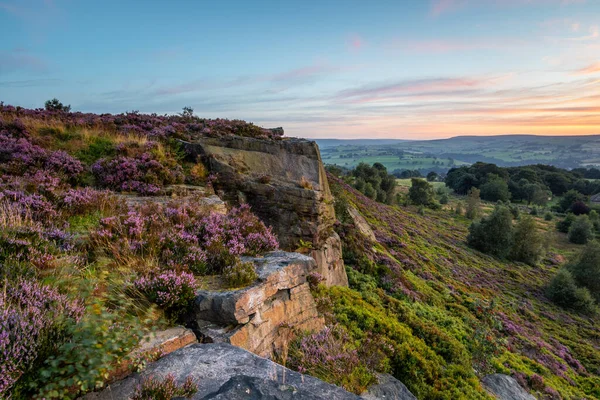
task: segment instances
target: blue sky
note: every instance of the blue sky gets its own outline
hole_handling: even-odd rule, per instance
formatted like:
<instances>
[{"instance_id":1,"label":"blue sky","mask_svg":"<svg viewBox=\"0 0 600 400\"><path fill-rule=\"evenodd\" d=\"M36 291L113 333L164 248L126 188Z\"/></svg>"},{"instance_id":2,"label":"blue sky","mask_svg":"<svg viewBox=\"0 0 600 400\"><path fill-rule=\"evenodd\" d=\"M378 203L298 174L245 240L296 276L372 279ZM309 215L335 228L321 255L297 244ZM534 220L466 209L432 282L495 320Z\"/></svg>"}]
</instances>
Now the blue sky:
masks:
<instances>
[{"instance_id":1,"label":"blue sky","mask_svg":"<svg viewBox=\"0 0 600 400\"><path fill-rule=\"evenodd\" d=\"M433 138L469 134L485 135L523 133L548 134L600 134L600 0L518 0L238 1L166 1L0 0L0 100L10 104L36 108L54 96L79 111L116 113L131 110L171 114L191 105L199 116L245 119L267 127L284 126L288 135L308 137L371 138Z\"/></svg>"}]
</instances>

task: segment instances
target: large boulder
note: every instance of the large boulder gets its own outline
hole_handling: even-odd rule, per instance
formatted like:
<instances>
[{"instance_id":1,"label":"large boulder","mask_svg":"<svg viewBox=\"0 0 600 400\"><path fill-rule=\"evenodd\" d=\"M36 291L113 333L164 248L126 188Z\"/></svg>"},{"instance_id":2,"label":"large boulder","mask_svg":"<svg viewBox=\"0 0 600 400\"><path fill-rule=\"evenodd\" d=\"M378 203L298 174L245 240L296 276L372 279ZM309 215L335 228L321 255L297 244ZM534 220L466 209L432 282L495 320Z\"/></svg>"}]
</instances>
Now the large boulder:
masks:
<instances>
[{"instance_id":1,"label":"large boulder","mask_svg":"<svg viewBox=\"0 0 600 400\"><path fill-rule=\"evenodd\" d=\"M255 213L268 225L272 227L278 238L282 249L292 251L306 243L310 243L318 269L325 279L327 285L347 285L347 278L341 256L340 238L332 231L335 218L332 197L318 147L315 142L299 139L271 140L232 136L217 138L198 138L192 142L185 142L184 146L189 157L193 160L202 159L216 179L213 184L217 192L227 201L232 204L249 203Z\"/></svg>"},{"instance_id":2,"label":"large boulder","mask_svg":"<svg viewBox=\"0 0 600 400\"><path fill-rule=\"evenodd\" d=\"M521 387L515 379L507 375L501 374L493 374L484 377L482 380L483 387L491 394L500 400L535 400L535 397L528 393L525 389Z\"/></svg>"},{"instance_id":3,"label":"large boulder","mask_svg":"<svg viewBox=\"0 0 600 400\"><path fill-rule=\"evenodd\" d=\"M88 394L83 399L90 400L103 400L128 399L145 377L151 376L161 378L171 374L178 383L182 383L189 377L196 381L199 389L192 399L267 399L271 400L304 399L352 400L361 398L336 386L324 382L318 379L292 371L271 361L234 346L222 343L214 344L196 344L180 349L149 365L146 370L115 383L100 392Z\"/></svg>"},{"instance_id":4,"label":"large boulder","mask_svg":"<svg viewBox=\"0 0 600 400\"><path fill-rule=\"evenodd\" d=\"M262 257L243 259L255 264L259 279L249 287L235 290L219 291L202 290L198 292L190 313L187 318L189 324L205 342L223 342L230 343L268 358L283 348L291 338L289 327L299 331L314 331L324 328L324 321L318 312L307 281L307 275L316 268L314 259L298 253L272 252Z\"/></svg>"},{"instance_id":5,"label":"large boulder","mask_svg":"<svg viewBox=\"0 0 600 400\"><path fill-rule=\"evenodd\" d=\"M361 395L362 398L368 400L382 400L386 399L391 400L417 400L417 399L404 384L389 374L377 374L378 383L369 387L367 391Z\"/></svg>"}]
</instances>

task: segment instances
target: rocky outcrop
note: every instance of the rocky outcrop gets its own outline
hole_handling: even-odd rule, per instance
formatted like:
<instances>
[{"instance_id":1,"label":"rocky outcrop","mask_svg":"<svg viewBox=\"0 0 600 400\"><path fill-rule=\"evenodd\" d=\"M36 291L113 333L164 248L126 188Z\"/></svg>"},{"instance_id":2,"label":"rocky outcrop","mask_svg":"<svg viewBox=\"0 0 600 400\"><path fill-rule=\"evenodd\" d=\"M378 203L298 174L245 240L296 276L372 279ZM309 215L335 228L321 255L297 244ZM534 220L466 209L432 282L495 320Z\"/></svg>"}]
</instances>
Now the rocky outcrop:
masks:
<instances>
[{"instance_id":1,"label":"rocky outcrop","mask_svg":"<svg viewBox=\"0 0 600 400\"><path fill-rule=\"evenodd\" d=\"M259 279L252 285L243 289L223 291L209 291L203 290L198 292L190 314L187 318L189 326L196 331L197 335L205 342L227 342L266 357L283 348L290 337L289 327L302 331L318 330L324 328L324 319L319 315L306 278L316 267L315 261L311 258L298 253L272 252L261 258L243 258L254 263Z\"/></svg>"},{"instance_id":2,"label":"rocky outcrop","mask_svg":"<svg viewBox=\"0 0 600 400\"><path fill-rule=\"evenodd\" d=\"M232 136L217 138L198 138L193 142L184 143L186 151L191 159L196 160L200 157L216 177L214 187L221 197L232 204L249 203L253 211L257 215L268 225L273 227L283 249L293 251L303 243L311 243L313 257L317 260L318 269L328 285L347 285L347 279L341 256L341 247L339 238L333 231L333 224L335 220L332 197L318 147L315 142L299 139L269 140Z\"/></svg>"},{"instance_id":3,"label":"rocky outcrop","mask_svg":"<svg viewBox=\"0 0 600 400\"><path fill-rule=\"evenodd\" d=\"M378 384L370 386L367 391L361 395L361 398L368 400L382 400L386 399L393 400L418 400L408 389L404 384L389 374L377 374Z\"/></svg>"},{"instance_id":4,"label":"rocky outcrop","mask_svg":"<svg viewBox=\"0 0 600 400\"><path fill-rule=\"evenodd\" d=\"M359 397L340 388L312 377L295 372L273 362L244 350L227 344L195 344L174 352L155 362L150 364L146 370L109 386L101 392L88 394L83 399L90 400L109 400L130 398L136 387L145 377L152 376L159 378L172 374L177 382L183 383L188 376L198 383L198 391L192 398L196 400L221 399L267 399L271 400L304 399L316 399L343 400L359 399Z\"/></svg>"},{"instance_id":5,"label":"rocky outcrop","mask_svg":"<svg viewBox=\"0 0 600 400\"><path fill-rule=\"evenodd\" d=\"M484 388L491 394L500 400L535 400L535 397L530 394L521 387L515 379L507 375L499 374L493 374L484 377L481 382Z\"/></svg>"},{"instance_id":6,"label":"rocky outcrop","mask_svg":"<svg viewBox=\"0 0 600 400\"><path fill-rule=\"evenodd\" d=\"M352 219L355 226L363 236L373 242L377 242L376 237L370 226L363 216L360 213L360 212L353 207L349 206L347 209L348 213Z\"/></svg>"}]
</instances>

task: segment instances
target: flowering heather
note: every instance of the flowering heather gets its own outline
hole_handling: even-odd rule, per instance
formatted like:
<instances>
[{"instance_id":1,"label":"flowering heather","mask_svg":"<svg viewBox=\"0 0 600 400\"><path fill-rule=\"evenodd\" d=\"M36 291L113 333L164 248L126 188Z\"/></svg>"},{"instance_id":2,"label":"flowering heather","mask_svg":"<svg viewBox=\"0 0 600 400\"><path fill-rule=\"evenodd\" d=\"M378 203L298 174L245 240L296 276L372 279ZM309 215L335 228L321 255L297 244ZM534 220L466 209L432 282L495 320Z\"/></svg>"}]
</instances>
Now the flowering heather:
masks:
<instances>
[{"instance_id":1,"label":"flowering heather","mask_svg":"<svg viewBox=\"0 0 600 400\"><path fill-rule=\"evenodd\" d=\"M266 129L241 120L191 118L175 115L142 114L137 112L130 112L122 114L96 114L73 112L73 113L40 109L31 109L17 108L12 105L0 105L0 117L12 123L5 123L13 130L21 131L25 128L19 120L32 120L50 123L59 123L72 128L90 128L156 138L180 138L186 140L199 136L209 136L218 137L232 135L260 138L279 139L283 134L283 128Z\"/></svg>"},{"instance_id":2,"label":"flowering heather","mask_svg":"<svg viewBox=\"0 0 600 400\"><path fill-rule=\"evenodd\" d=\"M138 290L146 295L151 301L168 310L179 310L185 309L194 298L197 284L193 275L188 273L169 270L153 276L146 277L142 277L134 281L133 284Z\"/></svg>"},{"instance_id":3,"label":"flowering heather","mask_svg":"<svg viewBox=\"0 0 600 400\"><path fill-rule=\"evenodd\" d=\"M198 391L198 387L191 377L187 378L183 385L178 385L175 381L174 376L169 374L165 378L161 379L150 376L142 381L142 383L137 386L135 391L131 398L133 400L170 400L174 398L182 398L180 397L190 398Z\"/></svg>"},{"instance_id":4,"label":"flowering heather","mask_svg":"<svg viewBox=\"0 0 600 400\"><path fill-rule=\"evenodd\" d=\"M19 280L4 287L0 294L0 397L6 396L10 389L23 373L27 372L39 354L53 330L57 330L62 318L77 320L83 315L83 305L79 302L70 300L53 289L33 281ZM57 345L55 342L49 345Z\"/></svg>"},{"instance_id":5,"label":"flowering heather","mask_svg":"<svg viewBox=\"0 0 600 400\"><path fill-rule=\"evenodd\" d=\"M110 194L108 191L101 191L88 187L81 188L72 188L67 190L62 197L62 206L70 212L74 214L80 214L96 210L101 208L101 203L109 198Z\"/></svg>"},{"instance_id":6,"label":"flowering heather","mask_svg":"<svg viewBox=\"0 0 600 400\"><path fill-rule=\"evenodd\" d=\"M101 159L92 166L92 171L99 185L108 188L119 191L134 191L141 194L150 195L157 194L160 190L160 186L167 184L180 183L183 181L183 174L179 165L169 168L163 165L158 161L154 159L152 155L148 153L143 153L135 157L126 157L122 156L112 159Z\"/></svg>"}]
</instances>

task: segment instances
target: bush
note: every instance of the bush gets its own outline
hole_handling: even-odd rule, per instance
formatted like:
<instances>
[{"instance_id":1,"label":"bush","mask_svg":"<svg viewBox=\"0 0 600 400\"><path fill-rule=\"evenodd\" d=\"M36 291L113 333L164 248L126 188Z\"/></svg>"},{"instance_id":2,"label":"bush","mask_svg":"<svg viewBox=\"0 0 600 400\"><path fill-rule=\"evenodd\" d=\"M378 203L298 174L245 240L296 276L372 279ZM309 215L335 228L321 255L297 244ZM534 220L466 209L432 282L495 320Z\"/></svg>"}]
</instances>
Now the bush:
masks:
<instances>
[{"instance_id":1,"label":"bush","mask_svg":"<svg viewBox=\"0 0 600 400\"><path fill-rule=\"evenodd\" d=\"M230 266L226 266L223 270L223 276L227 284L231 287L241 287L246 286L254 282L258 277L253 262L237 262Z\"/></svg>"},{"instance_id":2,"label":"bush","mask_svg":"<svg viewBox=\"0 0 600 400\"><path fill-rule=\"evenodd\" d=\"M533 266L537 263L544 253L544 240L542 234L538 231L535 220L529 216L524 216L518 222L514 230L514 235L513 244L510 255L510 258L514 260L523 262Z\"/></svg>"},{"instance_id":3,"label":"bush","mask_svg":"<svg viewBox=\"0 0 600 400\"><path fill-rule=\"evenodd\" d=\"M579 215L575 220L570 227L568 233L568 238L571 243L578 244L585 244L589 241L593 239L594 235L592 222L591 224L588 216L584 215Z\"/></svg>"},{"instance_id":4,"label":"bush","mask_svg":"<svg viewBox=\"0 0 600 400\"><path fill-rule=\"evenodd\" d=\"M594 301L587 288L578 288L572 274L566 269L561 269L551 282L547 289L547 296L558 305L562 307L575 309L587 313L591 313L595 310Z\"/></svg>"},{"instance_id":5,"label":"bush","mask_svg":"<svg viewBox=\"0 0 600 400\"><path fill-rule=\"evenodd\" d=\"M552 221L554 217L552 213L551 212L547 212L544 216L544 220L547 221Z\"/></svg>"},{"instance_id":6,"label":"bush","mask_svg":"<svg viewBox=\"0 0 600 400\"><path fill-rule=\"evenodd\" d=\"M476 188L471 188L468 192L467 196L467 200L466 211L465 216L470 219L476 219L480 212L480 190Z\"/></svg>"},{"instance_id":7,"label":"bush","mask_svg":"<svg viewBox=\"0 0 600 400\"><path fill-rule=\"evenodd\" d=\"M507 207L499 205L494 210L489 216L484 218L479 222L472 223L469 229L469 233L467 240L469 245L483 252L500 257L504 257L508 255L511 250L513 242L513 238L512 215Z\"/></svg>"},{"instance_id":8,"label":"bush","mask_svg":"<svg viewBox=\"0 0 600 400\"><path fill-rule=\"evenodd\" d=\"M56 97L52 99L45 102L45 110L50 111L59 111L68 113L71 109L70 105L64 106Z\"/></svg>"},{"instance_id":9,"label":"bush","mask_svg":"<svg viewBox=\"0 0 600 400\"><path fill-rule=\"evenodd\" d=\"M560 232L564 233L568 233L571 226L574 221L575 221L576 217L572 214L567 214L567 216L563 219L559 221L557 221L556 225L556 229Z\"/></svg>"},{"instance_id":10,"label":"bush","mask_svg":"<svg viewBox=\"0 0 600 400\"><path fill-rule=\"evenodd\" d=\"M142 383L137 386L130 400L170 400L177 397L191 398L198 391L198 387L191 377L188 377L182 386L177 384L173 375L169 374L163 379L155 378L151 376L143 380Z\"/></svg>"},{"instance_id":11,"label":"bush","mask_svg":"<svg viewBox=\"0 0 600 400\"><path fill-rule=\"evenodd\" d=\"M567 267L575 280L580 286L588 288L591 294L593 294L597 301L600 301L600 245L596 242L589 242L583 249L576 259L569 263Z\"/></svg>"},{"instance_id":12,"label":"bush","mask_svg":"<svg viewBox=\"0 0 600 400\"><path fill-rule=\"evenodd\" d=\"M322 331L297 338L290 345L288 356L288 362L290 367L300 372L311 375L342 387L351 392L360 394L371 384L376 383L376 377L361 358L357 349L353 346L350 338L343 328L337 326L333 328L327 327Z\"/></svg>"},{"instance_id":13,"label":"bush","mask_svg":"<svg viewBox=\"0 0 600 400\"><path fill-rule=\"evenodd\" d=\"M185 311L189 305L195 298L195 291L197 287L196 281L193 275L185 272L168 271L149 277L141 277L133 282L134 287L149 298L150 301L167 310L174 315L178 315Z\"/></svg>"},{"instance_id":14,"label":"bush","mask_svg":"<svg viewBox=\"0 0 600 400\"><path fill-rule=\"evenodd\" d=\"M411 178L411 186L408 194L410 199L413 204L427 206L431 205L435 203L435 194L433 186L423 179L417 178Z\"/></svg>"},{"instance_id":15,"label":"bush","mask_svg":"<svg viewBox=\"0 0 600 400\"><path fill-rule=\"evenodd\" d=\"M449 199L448 195L444 193L444 194L441 195L440 200L439 199L440 204L445 205L449 203Z\"/></svg>"},{"instance_id":16,"label":"bush","mask_svg":"<svg viewBox=\"0 0 600 400\"><path fill-rule=\"evenodd\" d=\"M35 373L35 368L39 367L46 357L53 353L68 336L66 332L66 326L79 320L83 313L83 306L78 302L69 300L67 296L60 294L54 289L31 280L19 279L15 281L5 281L0 289L0 397L9 398L13 387L25 373L29 375ZM19 382L21 387L28 382Z\"/></svg>"},{"instance_id":17,"label":"bush","mask_svg":"<svg viewBox=\"0 0 600 400\"><path fill-rule=\"evenodd\" d=\"M113 307L118 305L121 311L107 307L99 299L94 299L79 323L70 327L68 331L69 341L61 345L57 352L47 359L43 367L39 370L38 382L43 382L43 386L39 388L38 397L49 399L74 399L80 394L101 387L109 374L117 364L126 358L139 343L146 332L141 325L148 322L147 318L129 314L122 311L127 307L131 307L129 300L122 298L114 298L109 301ZM153 311L149 309L148 315Z\"/></svg>"}]
</instances>

